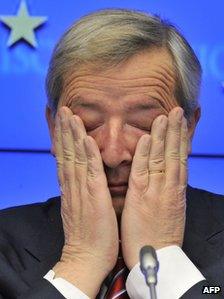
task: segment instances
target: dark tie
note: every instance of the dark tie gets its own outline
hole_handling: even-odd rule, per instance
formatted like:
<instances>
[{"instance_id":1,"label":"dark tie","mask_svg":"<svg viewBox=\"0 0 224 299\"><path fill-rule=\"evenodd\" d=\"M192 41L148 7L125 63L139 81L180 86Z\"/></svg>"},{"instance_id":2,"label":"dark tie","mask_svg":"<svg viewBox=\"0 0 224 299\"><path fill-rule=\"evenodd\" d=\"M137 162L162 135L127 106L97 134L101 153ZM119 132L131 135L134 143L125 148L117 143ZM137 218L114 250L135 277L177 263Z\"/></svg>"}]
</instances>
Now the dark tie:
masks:
<instances>
[{"instance_id":1,"label":"dark tie","mask_svg":"<svg viewBox=\"0 0 224 299\"><path fill-rule=\"evenodd\" d=\"M106 293L104 298L107 299L117 299L115 298L121 299L125 299L129 298L129 297L126 290L125 284L129 271L124 262L123 258L119 256L117 262L117 263L112 271L111 275L110 276L111 278L108 287L107 293Z\"/></svg>"}]
</instances>

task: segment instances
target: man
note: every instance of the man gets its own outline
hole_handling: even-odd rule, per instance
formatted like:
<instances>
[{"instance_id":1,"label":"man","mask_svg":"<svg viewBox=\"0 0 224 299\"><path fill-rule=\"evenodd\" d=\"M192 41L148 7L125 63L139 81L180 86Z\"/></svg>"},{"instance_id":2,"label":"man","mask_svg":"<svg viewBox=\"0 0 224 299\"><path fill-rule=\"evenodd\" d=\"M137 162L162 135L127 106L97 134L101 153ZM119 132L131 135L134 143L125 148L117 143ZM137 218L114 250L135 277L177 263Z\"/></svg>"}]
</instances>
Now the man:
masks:
<instances>
[{"instance_id":1,"label":"man","mask_svg":"<svg viewBox=\"0 0 224 299\"><path fill-rule=\"evenodd\" d=\"M130 10L108 9L87 15L71 27L56 46L50 64L47 80L48 106L46 111L52 142L52 151L57 160L59 182L61 187L61 199L55 198L43 203L5 210L1 212L1 242L0 293L2 298L125 298L148 298L148 290L138 264L140 248L148 243L156 249L160 265L157 290L158 298L204 298L202 292L205 285L224 287L223 228L224 197L204 191L187 187L187 157L191 149L191 142L200 114L198 101L201 73L200 65L193 51L186 41L174 27L156 17ZM130 272L126 282L127 291L122 287L112 294L112 285L116 283L118 274L114 279L112 271L122 259Z\"/></svg>"}]
</instances>

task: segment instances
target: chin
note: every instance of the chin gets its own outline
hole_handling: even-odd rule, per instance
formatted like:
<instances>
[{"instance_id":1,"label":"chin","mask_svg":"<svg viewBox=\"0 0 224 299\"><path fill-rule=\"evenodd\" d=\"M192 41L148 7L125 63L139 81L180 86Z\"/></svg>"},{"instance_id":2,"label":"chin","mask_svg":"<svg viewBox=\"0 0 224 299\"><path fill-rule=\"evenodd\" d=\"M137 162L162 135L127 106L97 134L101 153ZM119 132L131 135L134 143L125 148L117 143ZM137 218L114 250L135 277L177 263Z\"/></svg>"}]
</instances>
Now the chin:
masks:
<instances>
[{"instance_id":1,"label":"chin","mask_svg":"<svg viewBox=\"0 0 224 299\"><path fill-rule=\"evenodd\" d=\"M120 218L122 213L123 208L124 206L125 196L113 196L112 199L114 209L118 218Z\"/></svg>"}]
</instances>

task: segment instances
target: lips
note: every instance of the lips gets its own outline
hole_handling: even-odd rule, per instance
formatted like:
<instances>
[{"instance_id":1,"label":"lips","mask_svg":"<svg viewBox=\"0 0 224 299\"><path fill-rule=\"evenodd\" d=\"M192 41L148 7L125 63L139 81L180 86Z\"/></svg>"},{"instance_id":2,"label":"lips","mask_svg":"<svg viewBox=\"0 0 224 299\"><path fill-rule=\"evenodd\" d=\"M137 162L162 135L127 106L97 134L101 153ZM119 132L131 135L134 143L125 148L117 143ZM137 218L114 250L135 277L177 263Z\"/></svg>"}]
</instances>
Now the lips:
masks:
<instances>
[{"instance_id":1,"label":"lips","mask_svg":"<svg viewBox=\"0 0 224 299\"><path fill-rule=\"evenodd\" d=\"M120 183L112 184L108 184L108 187L112 196L125 195L127 191L128 187L128 184L126 182L122 182Z\"/></svg>"},{"instance_id":2,"label":"lips","mask_svg":"<svg viewBox=\"0 0 224 299\"><path fill-rule=\"evenodd\" d=\"M116 182L112 183L114 182L108 183L109 188L111 186L112 187L117 186L121 186L128 185L127 182L123 181L125 182Z\"/></svg>"}]
</instances>

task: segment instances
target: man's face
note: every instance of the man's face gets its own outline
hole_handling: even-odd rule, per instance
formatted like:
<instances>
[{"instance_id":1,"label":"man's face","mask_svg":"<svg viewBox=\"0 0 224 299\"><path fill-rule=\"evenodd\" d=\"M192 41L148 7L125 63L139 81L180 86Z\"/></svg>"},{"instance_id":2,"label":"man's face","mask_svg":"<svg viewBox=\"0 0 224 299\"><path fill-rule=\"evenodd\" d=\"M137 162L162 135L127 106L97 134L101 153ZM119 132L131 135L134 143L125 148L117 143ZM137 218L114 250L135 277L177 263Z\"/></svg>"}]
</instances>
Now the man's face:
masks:
<instances>
[{"instance_id":1,"label":"man's face","mask_svg":"<svg viewBox=\"0 0 224 299\"><path fill-rule=\"evenodd\" d=\"M113 204L116 212L120 214L122 210L127 189L129 176L137 142L142 135L147 133L150 134L150 129L153 121L158 115L163 114L167 115L172 108L178 105L174 96L175 81L176 81L174 69L170 55L165 49L157 49L149 51L144 51L132 57L127 61L112 69L101 72L93 72L87 71L81 75L73 72L66 76L62 94L60 99L59 106L68 106L75 114L79 115L84 124L88 135L91 135L95 140L99 148L102 158L110 192L113 200Z\"/></svg>"}]
</instances>

